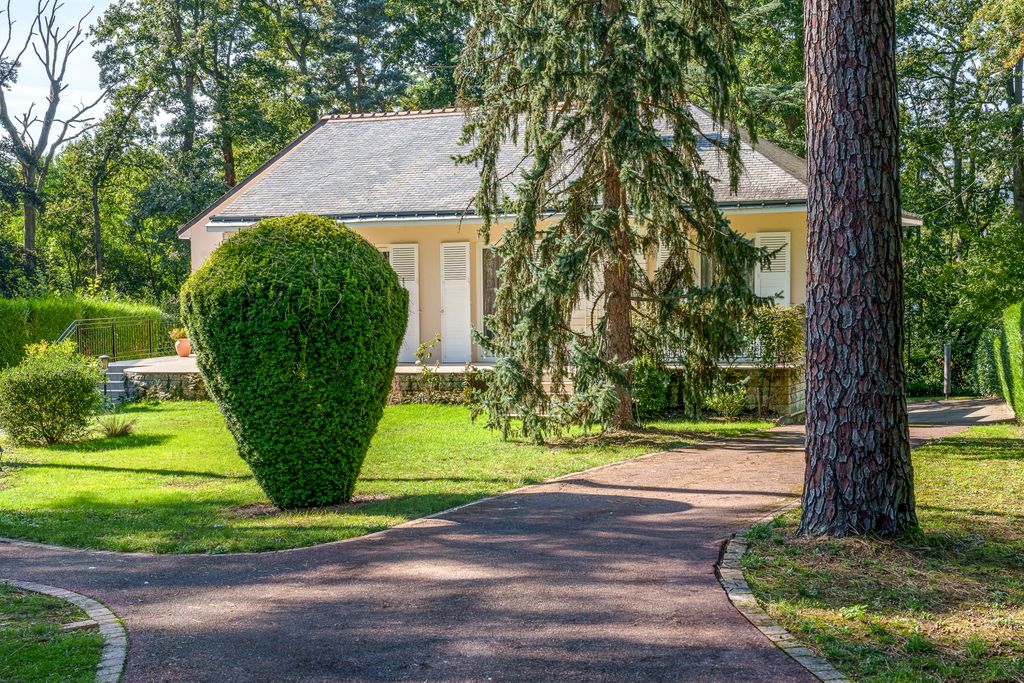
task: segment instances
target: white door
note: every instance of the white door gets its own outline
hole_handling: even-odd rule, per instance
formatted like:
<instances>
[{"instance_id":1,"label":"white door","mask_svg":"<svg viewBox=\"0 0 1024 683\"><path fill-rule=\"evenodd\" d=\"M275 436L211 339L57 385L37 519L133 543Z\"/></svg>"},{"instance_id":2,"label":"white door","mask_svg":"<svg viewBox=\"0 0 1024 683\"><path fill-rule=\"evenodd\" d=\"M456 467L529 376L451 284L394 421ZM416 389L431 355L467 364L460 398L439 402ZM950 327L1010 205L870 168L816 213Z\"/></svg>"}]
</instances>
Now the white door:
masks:
<instances>
[{"instance_id":1,"label":"white door","mask_svg":"<svg viewBox=\"0 0 1024 683\"><path fill-rule=\"evenodd\" d=\"M775 305L789 305L791 301L790 296L790 274L791 268L790 249L790 232L765 232L756 234L755 245L773 254L767 266L758 264L755 269L755 290L758 296L773 297Z\"/></svg>"},{"instance_id":2,"label":"white door","mask_svg":"<svg viewBox=\"0 0 1024 683\"><path fill-rule=\"evenodd\" d=\"M418 265L418 244L393 244L389 246L388 252L389 262L398 276L403 287L407 290L409 297L407 326L398 357L399 362L406 363L415 362L418 348L420 341Z\"/></svg>"},{"instance_id":3,"label":"white door","mask_svg":"<svg viewBox=\"0 0 1024 683\"><path fill-rule=\"evenodd\" d=\"M441 332L442 363L463 363L471 361L471 326L470 281L470 246L468 242L441 244L442 315Z\"/></svg>"}]
</instances>

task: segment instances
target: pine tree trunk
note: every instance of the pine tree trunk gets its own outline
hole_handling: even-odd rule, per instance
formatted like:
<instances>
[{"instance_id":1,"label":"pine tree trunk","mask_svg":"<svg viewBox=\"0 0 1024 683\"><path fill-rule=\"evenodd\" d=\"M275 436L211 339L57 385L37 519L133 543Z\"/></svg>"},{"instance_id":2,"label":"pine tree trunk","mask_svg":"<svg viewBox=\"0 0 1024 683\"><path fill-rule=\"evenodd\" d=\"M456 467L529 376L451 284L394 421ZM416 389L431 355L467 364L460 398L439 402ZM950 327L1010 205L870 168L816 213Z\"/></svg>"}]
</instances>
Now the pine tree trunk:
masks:
<instances>
[{"instance_id":1,"label":"pine tree trunk","mask_svg":"<svg viewBox=\"0 0 1024 683\"><path fill-rule=\"evenodd\" d=\"M605 320L605 352L608 359L622 364L633 359L632 342L631 291L630 267L632 258L625 207L623 203L620 170L614 158L606 150L603 161L604 172L602 196L604 209L615 216L615 224L611 231L612 256L607 260L604 271L604 281L606 301ZM629 429L634 426L632 393L628 384L618 389L618 405L611 426L616 429ZM602 7L604 19L611 24L619 10L619 0L604 0ZM604 114L606 130L612 130L618 117L610 101ZM606 40L604 51L606 56L611 56L614 47Z\"/></svg>"},{"instance_id":2,"label":"pine tree trunk","mask_svg":"<svg viewBox=\"0 0 1024 683\"><path fill-rule=\"evenodd\" d=\"M895 53L894 0L808 0L805 6L808 153L807 412L807 460L801 533L836 535L862 534L897 535L916 523L902 357L904 331Z\"/></svg>"}]
</instances>

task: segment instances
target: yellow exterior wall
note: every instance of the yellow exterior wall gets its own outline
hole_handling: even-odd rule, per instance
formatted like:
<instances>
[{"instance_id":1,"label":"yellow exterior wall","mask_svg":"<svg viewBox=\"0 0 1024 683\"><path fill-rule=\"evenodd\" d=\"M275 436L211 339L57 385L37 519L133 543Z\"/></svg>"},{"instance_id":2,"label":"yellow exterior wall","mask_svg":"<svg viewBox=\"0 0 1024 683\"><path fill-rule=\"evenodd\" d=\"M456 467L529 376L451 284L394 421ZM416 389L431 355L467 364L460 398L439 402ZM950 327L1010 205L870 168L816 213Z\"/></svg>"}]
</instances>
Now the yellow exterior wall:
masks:
<instances>
[{"instance_id":1,"label":"yellow exterior wall","mask_svg":"<svg viewBox=\"0 0 1024 683\"><path fill-rule=\"evenodd\" d=\"M352 225L355 230L378 248L398 243L417 243L419 247L419 340L428 340L441 333L441 285L440 258L441 244L445 242L470 242L471 315L474 326L479 329L482 324L482 275L481 254L484 244L477 233L477 224L470 222L462 223L441 221L435 224L415 224L385 227ZM793 304L804 303L806 284L806 213L801 210L749 213L745 212L727 213L734 228L752 239L757 232L772 232L787 231L791 233L790 297ZM193 270L198 268L229 233L207 231L202 223L191 228L191 253ZM502 228L492 229L491 240L495 241L501 236ZM648 256L649 273L654 267L654 256ZM473 350L473 361L480 361L478 348ZM435 350L435 359L440 359L442 349L440 345Z\"/></svg>"}]
</instances>

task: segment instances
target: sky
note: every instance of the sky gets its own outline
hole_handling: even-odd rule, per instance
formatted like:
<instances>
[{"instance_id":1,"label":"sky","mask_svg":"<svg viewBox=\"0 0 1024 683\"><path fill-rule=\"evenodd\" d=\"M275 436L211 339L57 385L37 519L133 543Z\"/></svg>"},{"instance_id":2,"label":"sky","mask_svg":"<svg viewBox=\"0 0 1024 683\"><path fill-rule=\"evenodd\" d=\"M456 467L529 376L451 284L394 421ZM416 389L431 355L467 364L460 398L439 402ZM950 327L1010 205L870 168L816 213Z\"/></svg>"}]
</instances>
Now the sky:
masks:
<instances>
[{"instance_id":1,"label":"sky","mask_svg":"<svg viewBox=\"0 0 1024 683\"><path fill-rule=\"evenodd\" d=\"M84 44L73 54L68 66L65 83L69 86L62 96L61 112L71 113L75 105L81 102L90 102L100 95L98 66L92 56L95 50L91 43L91 38L87 38ZM30 47L23 59L17 82L5 94L12 115L19 115L27 111L32 102L36 102L35 112L40 112L45 106L49 86L42 69ZM94 26L97 18L113 0L63 0L63 6L58 12L58 23L66 27L73 25L83 14L93 9L86 22L90 26ZM8 52L19 50L30 29L36 11L36 0L10 0L11 15L14 21L12 45ZM6 35L7 15L0 18L0 46ZM0 8L7 4L0 1Z\"/></svg>"}]
</instances>

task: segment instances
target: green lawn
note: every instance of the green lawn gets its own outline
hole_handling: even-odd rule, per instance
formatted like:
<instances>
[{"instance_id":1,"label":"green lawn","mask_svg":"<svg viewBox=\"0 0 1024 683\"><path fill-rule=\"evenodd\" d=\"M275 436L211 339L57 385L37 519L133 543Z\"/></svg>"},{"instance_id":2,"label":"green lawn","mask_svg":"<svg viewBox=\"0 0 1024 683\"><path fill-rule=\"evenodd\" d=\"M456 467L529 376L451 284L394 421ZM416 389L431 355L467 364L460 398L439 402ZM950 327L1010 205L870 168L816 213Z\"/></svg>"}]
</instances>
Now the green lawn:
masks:
<instances>
[{"instance_id":1,"label":"green lawn","mask_svg":"<svg viewBox=\"0 0 1024 683\"><path fill-rule=\"evenodd\" d=\"M755 541L743 562L747 579L769 613L792 632L820 650L841 672L858 681L1024 681L1024 443L1020 429L1009 424L975 427L964 434L914 451L920 532L898 542L867 539L807 540L792 536L799 515L795 511L751 532Z\"/></svg>"},{"instance_id":2,"label":"green lawn","mask_svg":"<svg viewBox=\"0 0 1024 683\"><path fill-rule=\"evenodd\" d=\"M60 625L84 620L88 618L83 610L57 598L19 590L0 583L0 681L20 682L33 681L45 681L53 683L88 682L94 680L103 645L103 639L96 626L80 630L62 631Z\"/></svg>"},{"instance_id":3,"label":"green lawn","mask_svg":"<svg viewBox=\"0 0 1024 683\"><path fill-rule=\"evenodd\" d=\"M0 478L0 535L49 543L120 551L195 552L255 551L303 546L361 535L466 502L537 481L696 440L702 436L730 436L768 428L764 422L691 422L667 420L652 424L652 431L606 438L588 437L550 447L503 442L498 435L470 422L467 408L448 406L401 405L387 408L364 464L352 504L315 510L281 512L271 507L235 448L214 403L169 402L129 407L124 412L139 419L133 436L111 439L98 438L74 445L27 449L7 446Z\"/></svg>"}]
</instances>

